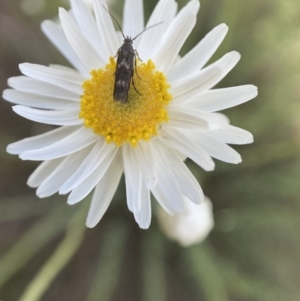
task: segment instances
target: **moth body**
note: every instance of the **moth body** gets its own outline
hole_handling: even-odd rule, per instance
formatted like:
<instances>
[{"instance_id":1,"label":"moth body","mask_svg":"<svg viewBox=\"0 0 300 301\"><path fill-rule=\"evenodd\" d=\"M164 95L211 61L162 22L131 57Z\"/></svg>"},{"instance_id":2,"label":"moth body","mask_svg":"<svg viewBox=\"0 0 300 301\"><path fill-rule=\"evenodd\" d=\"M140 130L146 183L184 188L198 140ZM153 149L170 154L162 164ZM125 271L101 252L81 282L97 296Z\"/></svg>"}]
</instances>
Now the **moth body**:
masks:
<instances>
[{"instance_id":1,"label":"moth body","mask_svg":"<svg viewBox=\"0 0 300 301\"><path fill-rule=\"evenodd\" d=\"M128 95L130 87L131 81L133 81L134 72L136 57L136 53L132 46L133 40L128 37L125 37L123 45L119 49L117 55L117 59L115 75L113 98L115 101L119 101L125 103L128 101ZM135 89L137 92L136 88Z\"/></svg>"},{"instance_id":2,"label":"moth body","mask_svg":"<svg viewBox=\"0 0 300 301\"><path fill-rule=\"evenodd\" d=\"M133 77L136 66L136 56L140 59L138 56L137 50L134 50L132 45L134 40L147 30L163 23L162 21L158 23L150 26L146 28L141 32L133 38L124 35L121 27L113 15L109 11L103 4L103 8L110 14L110 16L114 19L120 30L124 38L124 43L119 49L117 53L117 61L115 75L114 89L113 94L113 98L115 101L119 101L123 103L127 103L130 86L131 82L132 82L134 88L137 93L141 95L138 91L135 86ZM137 76L139 77L137 73L136 71Z\"/></svg>"}]
</instances>

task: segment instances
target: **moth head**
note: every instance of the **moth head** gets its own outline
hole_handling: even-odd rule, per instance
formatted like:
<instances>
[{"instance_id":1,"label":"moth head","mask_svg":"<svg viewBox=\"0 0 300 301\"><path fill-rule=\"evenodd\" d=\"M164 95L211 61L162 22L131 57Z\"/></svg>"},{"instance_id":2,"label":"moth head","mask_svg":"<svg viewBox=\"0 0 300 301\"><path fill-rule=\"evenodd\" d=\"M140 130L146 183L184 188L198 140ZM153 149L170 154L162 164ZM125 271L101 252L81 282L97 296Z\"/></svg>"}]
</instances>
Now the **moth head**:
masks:
<instances>
[{"instance_id":1,"label":"moth head","mask_svg":"<svg viewBox=\"0 0 300 301\"><path fill-rule=\"evenodd\" d=\"M133 44L133 39L131 37L127 36L124 38L124 43Z\"/></svg>"}]
</instances>

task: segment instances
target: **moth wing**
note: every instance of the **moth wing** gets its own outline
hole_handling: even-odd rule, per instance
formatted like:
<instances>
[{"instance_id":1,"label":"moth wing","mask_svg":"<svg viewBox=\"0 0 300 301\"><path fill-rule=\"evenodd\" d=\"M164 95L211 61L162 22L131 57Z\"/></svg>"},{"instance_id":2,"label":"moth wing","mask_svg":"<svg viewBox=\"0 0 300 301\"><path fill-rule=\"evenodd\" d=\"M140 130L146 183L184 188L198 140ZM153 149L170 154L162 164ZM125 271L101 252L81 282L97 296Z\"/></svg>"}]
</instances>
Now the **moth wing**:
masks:
<instances>
[{"instance_id":1,"label":"moth wing","mask_svg":"<svg viewBox=\"0 0 300 301\"><path fill-rule=\"evenodd\" d=\"M134 54L133 50L131 51L122 51L122 50L123 45L120 49L117 60L117 64L116 68L115 77L114 89L113 96L114 100L123 102L127 102L128 98L128 95L134 68L133 64L134 58Z\"/></svg>"}]
</instances>

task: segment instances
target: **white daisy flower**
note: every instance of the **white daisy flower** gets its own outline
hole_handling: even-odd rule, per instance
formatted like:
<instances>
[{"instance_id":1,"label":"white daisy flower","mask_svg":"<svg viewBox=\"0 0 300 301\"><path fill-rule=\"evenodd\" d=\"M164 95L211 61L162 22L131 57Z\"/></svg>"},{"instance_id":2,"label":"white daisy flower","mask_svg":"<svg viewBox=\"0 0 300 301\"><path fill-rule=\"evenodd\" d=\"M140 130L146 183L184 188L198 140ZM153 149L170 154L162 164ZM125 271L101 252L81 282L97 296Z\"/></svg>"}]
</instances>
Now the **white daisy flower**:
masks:
<instances>
[{"instance_id":1,"label":"white daisy flower","mask_svg":"<svg viewBox=\"0 0 300 301\"><path fill-rule=\"evenodd\" d=\"M116 31L104 0L94 0L94 13L80 0L71 0L71 12L59 8L60 25L50 20L42 22L42 30L50 40L69 61L75 69L56 65L44 66L28 63L20 64L20 69L24 76L9 78L8 83L11 88L4 91L3 98L17 105L12 108L18 114L30 120L60 127L49 132L10 144L6 150L11 154L18 154L22 160L43 161L29 178L28 185L37 189L37 195L42 198L58 193L68 195L68 204L76 204L94 190L86 225L93 228L100 220L108 207L124 171L128 208L133 212L136 220L141 228L148 228L151 220L150 191L168 213L173 214L184 210L184 196L194 203L199 204L204 196L199 184L183 162L186 157L190 158L205 170L212 171L215 165L212 157L230 163L241 163L241 156L227 144L244 144L253 142L252 135L248 132L230 125L228 118L216 112L245 102L257 96L257 88L251 85L211 90L236 64L240 58L239 52L231 52L207 67L203 68L220 44L227 33L227 26L222 24L213 29L199 44L181 59L177 58L179 51L195 25L200 4L198 0L191 0L177 15L177 3L173 0L162 0L158 2L146 26L147 27L162 21L161 25L151 28L136 39L133 44L143 62L139 61L136 70L139 76L134 75L136 90L131 84L128 103L113 100L114 75L116 67L114 56L123 42L121 34ZM124 5L123 30L126 35L134 37L144 29L143 0L127 0Z\"/></svg>"},{"instance_id":2,"label":"white daisy flower","mask_svg":"<svg viewBox=\"0 0 300 301\"><path fill-rule=\"evenodd\" d=\"M191 202L184 196L185 202L185 208L182 212L175 214L175 216L168 215L165 211L160 208L158 209L157 216L160 227L162 231L168 238L177 242L182 246L186 247L202 242L208 235L214 227L214 221L212 204L209 198L205 197L203 202L199 205L197 205Z\"/></svg>"}]
</instances>

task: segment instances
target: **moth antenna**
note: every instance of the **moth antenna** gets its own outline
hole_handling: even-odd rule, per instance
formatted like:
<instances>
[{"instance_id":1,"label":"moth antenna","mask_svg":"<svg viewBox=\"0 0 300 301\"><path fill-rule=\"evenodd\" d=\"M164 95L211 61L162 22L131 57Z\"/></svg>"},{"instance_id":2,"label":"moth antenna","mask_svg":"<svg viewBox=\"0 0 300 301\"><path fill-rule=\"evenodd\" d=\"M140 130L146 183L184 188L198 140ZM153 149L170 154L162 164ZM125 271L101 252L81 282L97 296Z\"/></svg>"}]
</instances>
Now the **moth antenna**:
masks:
<instances>
[{"instance_id":1,"label":"moth antenna","mask_svg":"<svg viewBox=\"0 0 300 301\"><path fill-rule=\"evenodd\" d=\"M136 39L138 37L143 33L149 29L154 27L158 25L160 25L164 22L162 21L158 23L157 23L146 28L136 36L132 39L132 41Z\"/></svg>"},{"instance_id":2,"label":"moth antenna","mask_svg":"<svg viewBox=\"0 0 300 301\"><path fill-rule=\"evenodd\" d=\"M125 38L126 38L123 32L121 27L115 17L111 14L107 8L103 5L103 7L109 14L111 16L118 26L125 40Z\"/></svg>"}]
</instances>

